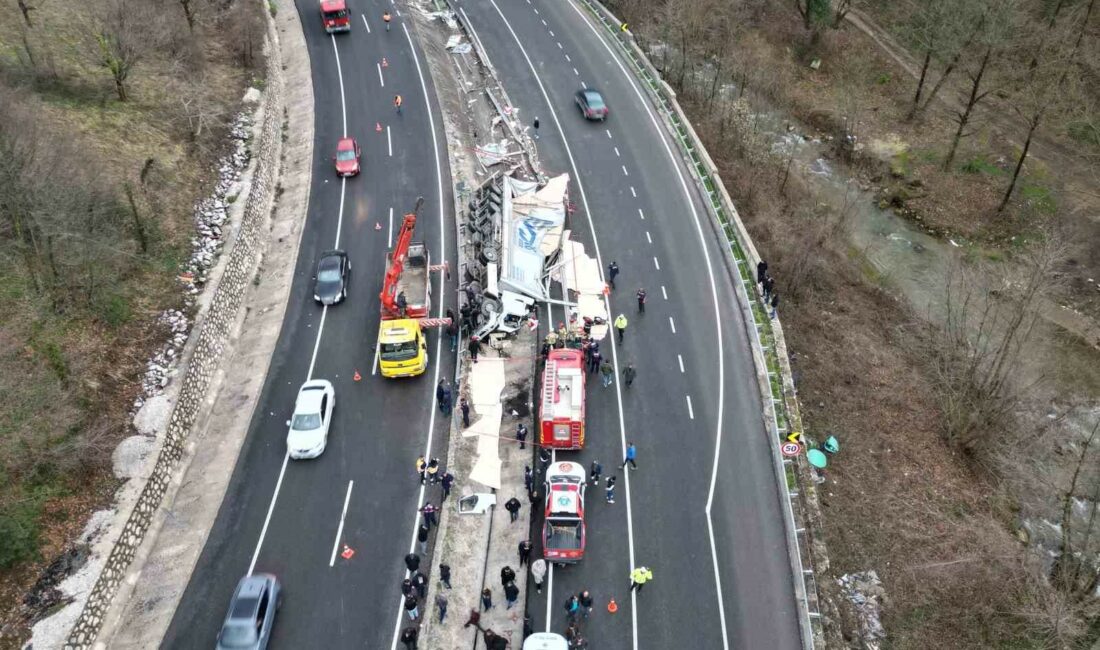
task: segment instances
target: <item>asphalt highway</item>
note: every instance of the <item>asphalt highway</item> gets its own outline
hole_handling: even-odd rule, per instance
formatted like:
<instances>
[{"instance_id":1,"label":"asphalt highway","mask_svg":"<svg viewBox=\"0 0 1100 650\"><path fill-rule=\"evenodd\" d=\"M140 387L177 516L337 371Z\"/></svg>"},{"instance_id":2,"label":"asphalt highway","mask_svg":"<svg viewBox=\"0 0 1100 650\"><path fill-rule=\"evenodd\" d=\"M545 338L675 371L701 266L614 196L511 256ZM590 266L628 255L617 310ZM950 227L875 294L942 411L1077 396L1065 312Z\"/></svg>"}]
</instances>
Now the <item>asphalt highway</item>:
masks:
<instances>
[{"instance_id":1,"label":"asphalt highway","mask_svg":"<svg viewBox=\"0 0 1100 650\"><path fill-rule=\"evenodd\" d=\"M436 263L455 251L445 142L433 86L410 26L388 0L350 1L352 32L330 36L323 31L316 0L299 0L298 5L311 61L316 106L313 179L299 255L296 266L290 301L265 386L218 517L164 640L165 648L212 648L237 580L251 571L276 573L283 582L286 597L275 626L272 648L390 648L406 555L412 544L416 511L423 494L413 472L414 460L430 446L436 457L445 453L445 423L432 408L436 378L454 374L449 347L440 354L439 331L429 333L429 371L415 380L393 381L372 375L385 254L404 214L423 196L415 239L426 240ZM326 451L315 461L286 460L286 427L299 386L308 378L328 378L336 388L336 405ZM319 255L335 247L348 251L353 268L347 302L323 310L312 301L312 278ZM343 181L335 176L331 160L337 140L345 134L358 140L363 152L363 174ZM433 313L454 299L453 283L446 287L433 279ZM381 17L385 7L395 11L391 32L385 32ZM392 108L395 93L405 98L401 115ZM355 552L350 560L339 555L345 544ZM364 379L352 381L357 369ZM427 494L438 499L438 487Z\"/></svg>"},{"instance_id":2,"label":"asphalt highway","mask_svg":"<svg viewBox=\"0 0 1100 650\"><path fill-rule=\"evenodd\" d=\"M577 4L568 0L458 0L528 126L539 117L539 153L548 173L571 172L578 211L571 219L576 238L598 253L603 269L614 259L622 269L610 299L612 317L623 312L630 320L623 343L613 348L618 377L627 361L636 364L639 377L629 389L619 381L604 390L595 374L588 383L587 446L583 451L558 453L556 460L601 461L606 473L620 476L615 504L606 504L603 487L588 487L588 557L578 565L555 569L542 595L529 592L528 608L536 629L563 632L567 624L563 604L568 594L589 588L596 600L596 612L580 626L593 647L602 648L783 648L800 648L799 627L784 536L783 513L760 408L750 350L733 283L703 209L704 204L666 132L657 126L655 109ZM574 94L584 86L600 89L611 110L606 123L584 121L574 102ZM651 568L655 578L641 593L629 594L629 570L639 564ZM628 440L638 445L638 471L618 468ZM649 297L644 315L637 313L635 290L645 287ZM621 607L616 615L606 613L610 597ZM611 342L600 345L606 357Z\"/></svg>"}]
</instances>

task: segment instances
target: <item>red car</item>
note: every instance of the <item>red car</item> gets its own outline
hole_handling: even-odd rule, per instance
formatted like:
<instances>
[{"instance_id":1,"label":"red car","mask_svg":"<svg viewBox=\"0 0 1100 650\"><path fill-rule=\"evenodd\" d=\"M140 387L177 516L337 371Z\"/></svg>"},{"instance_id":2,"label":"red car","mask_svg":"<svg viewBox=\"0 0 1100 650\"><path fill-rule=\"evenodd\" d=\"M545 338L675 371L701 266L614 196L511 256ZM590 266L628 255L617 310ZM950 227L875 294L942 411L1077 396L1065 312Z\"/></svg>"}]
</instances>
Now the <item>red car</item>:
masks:
<instances>
[{"instance_id":1,"label":"red car","mask_svg":"<svg viewBox=\"0 0 1100 650\"><path fill-rule=\"evenodd\" d=\"M352 138L341 138L338 143L336 153L333 159L336 171L338 176L345 177L358 175L361 169L360 165L361 151L356 141Z\"/></svg>"},{"instance_id":2,"label":"red car","mask_svg":"<svg viewBox=\"0 0 1100 650\"><path fill-rule=\"evenodd\" d=\"M347 10L345 0L322 0L320 4L320 9L324 26L327 33L342 32L346 32L350 31L350 22L349 11Z\"/></svg>"},{"instance_id":3,"label":"red car","mask_svg":"<svg viewBox=\"0 0 1100 650\"><path fill-rule=\"evenodd\" d=\"M586 483L586 475L582 466L574 462L559 462L552 465L547 469L545 490L546 498L543 538L544 555L547 561L562 564L579 562L584 556L586 537L585 524L584 495Z\"/></svg>"}]
</instances>

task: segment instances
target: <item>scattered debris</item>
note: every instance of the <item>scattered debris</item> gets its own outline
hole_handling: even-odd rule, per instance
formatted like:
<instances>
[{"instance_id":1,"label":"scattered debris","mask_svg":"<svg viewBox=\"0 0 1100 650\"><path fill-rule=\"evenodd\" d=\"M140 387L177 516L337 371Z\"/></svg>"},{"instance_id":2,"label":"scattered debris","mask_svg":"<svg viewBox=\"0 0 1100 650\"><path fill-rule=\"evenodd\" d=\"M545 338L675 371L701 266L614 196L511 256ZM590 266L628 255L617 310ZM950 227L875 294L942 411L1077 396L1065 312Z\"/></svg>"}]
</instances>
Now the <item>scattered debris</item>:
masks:
<instances>
[{"instance_id":1,"label":"scattered debris","mask_svg":"<svg viewBox=\"0 0 1100 650\"><path fill-rule=\"evenodd\" d=\"M874 650L880 647L879 641L886 639L886 634L881 622L881 614L886 598L885 590L875 570L843 575L837 581L843 595L853 606L857 613L859 626L865 649Z\"/></svg>"}]
</instances>

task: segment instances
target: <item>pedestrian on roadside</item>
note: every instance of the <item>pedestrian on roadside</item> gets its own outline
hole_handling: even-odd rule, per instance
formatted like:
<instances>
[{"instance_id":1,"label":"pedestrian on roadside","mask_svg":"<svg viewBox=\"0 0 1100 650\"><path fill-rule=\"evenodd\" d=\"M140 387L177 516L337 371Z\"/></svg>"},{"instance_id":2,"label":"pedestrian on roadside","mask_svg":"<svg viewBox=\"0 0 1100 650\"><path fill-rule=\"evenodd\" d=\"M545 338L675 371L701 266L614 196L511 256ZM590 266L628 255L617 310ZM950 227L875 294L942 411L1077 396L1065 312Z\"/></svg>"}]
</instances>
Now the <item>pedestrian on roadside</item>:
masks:
<instances>
[{"instance_id":1,"label":"pedestrian on roadside","mask_svg":"<svg viewBox=\"0 0 1100 650\"><path fill-rule=\"evenodd\" d=\"M636 376L636 369L632 363L628 363L624 369L623 374L625 385L629 388L632 384Z\"/></svg>"},{"instance_id":2,"label":"pedestrian on roadside","mask_svg":"<svg viewBox=\"0 0 1100 650\"><path fill-rule=\"evenodd\" d=\"M468 616L468 620L463 624L463 628L467 628L472 625L476 628L480 630L480 621L481 613L475 609L471 609Z\"/></svg>"},{"instance_id":3,"label":"pedestrian on roadside","mask_svg":"<svg viewBox=\"0 0 1100 650\"><path fill-rule=\"evenodd\" d=\"M579 605L584 618L588 619L593 609L593 598L588 590L583 590L578 596Z\"/></svg>"},{"instance_id":4,"label":"pedestrian on roadside","mask_svg":"<svg viewBox=\"0 0 1100 650\"><path fill-rule=\"evenodd\" d=\"M631 441L628 445L623 463L621 467L625 469L628 462L631 466L631 468L637 470L637 466L635 461L636 455L636 446Z\"/></svg>"},{"instance_id":5,"label":"pedestrian on roadside","mask_svg":"<svg viewBox=\"0 0 1100 650\"><path fill-rule=\"evenodd\" d=\"M774 320L777 316L777 307L779 303L779 297L778 293L774 293L771 298L771 310L770 317Z\"/></svg>"},{"instance_id":6,"label":"pedestrian on roadside","mask_svg":"<svg viewBox=\"0 0 1100 650\"><path fill-rule=\"evenodd\" d=\"M539 139L539 130L540 122L538 117L535 117L533 121L533 136L535 140Z\"/></svg>"},{"instance_id":7,"label":"pedestrian on roadside","mask_svg":"<svg viewBox=\"0 0 1100 650\"><path fill-rule=\"evenodd\" d=\"M402 595L405 596L415 595L416 591L415 586L413 582L410 578L405 578L402 582L401 587Z\"/></svg>"},{"instance_id":8,"label":"pedestrian on roadside","mask_svg":"<svg viewBox=\"0 0 1100 650\"><path fill-rule=\"evenodd\" d=\"M638 313L644 313L647 294L646 290L640 287L636 293L638 309Z\"/></svg>"},{"instance_id":9,"label":"pedestrian on roadside","mask_svg":"<svg viewBox=\"0 0 1100 650\"><path fill-rule=\"evenodd\" d=\"M519 444L519 448L522 450L526 449L526 439L528 434L528 430L526 426L521 422L517 424L516 435L516 439Z\"/></svg>"},{"instance_id":10,"label":"pedestrian on roadside","mask_svg":"<svg viewBox=\"0 0 1100 650\"><path fill-rule=\"evenodd\" d=\"M597 350L590 353L588 372L591 373L595 373L598 369L602 360L602 354Z\"/></svg>"},{"instance_id":11,"label":"pedestrian on roadside","mask_svg":"<svg viewBox=\"0 0 1100 650\"><path fill-rule=\"evenodd\" d=\"M506 609L511 609L515 604L518 598L519 590L514 582L510 582L504 586L504 591L507 604Z\"/></svg>"},{"instance_id":12,"label":"pedestrian on roadside","mask_svg":"<svg viewBox=\"0 0 1100 650\"><path fill-rule=\"evenodd\" d=\"M525 489L529 492L531 491L533 484L533 478L532 471L529 465L525 465L524 475L524 479Z\"/></svg>"},{"instance_id":13,"label":"pedestrian on roadside","mask_svg":"<svg viewBox=\"0 0 1100 650\"><path fill-rule=\"evenodd\" d=\"M430 527L434 526L438 526L437 514L440 508L429 502L424 505L420 510L423 515L425 523Z\"/></svg>"},{"instance_id":14,"label":"pedestrian on roadside","mask_svg":"<svg viewBox=\"0 0 1100 650\"><path fill-rule=\"evenodd\" d=\"M486 587L482 592L481 597L482 606L484 610L489 610L492 606L492 594L490 588Z\"/></svg>"},{"instance_id":15,"label":"pedestrian on roadside","mask_svg":"<svg viewBox=\"0 0 1100 650\"><path fill-rule=\"evenodd\" d=\"M563 605L569 619L572 623L576 621L576 616L579 611L579 602L576 595L570 593Z\"/></svg>"},{"instance_id":16,"label":"pedestrian on roadside","mask_svg":"<svg viewBox=\"0 0 1100 650\"><path fill-rule=\"evenodd\" d=\"M620 270L618 265L616 261L612 261L609 265L608 270L608 278L611 291L615 289L615 280Z\"/></svg>"},{"instance_id":17,"label":"pedestrian on roadside","mask_svg":"<svg viewBox=\"0 0 1100 650\"><path fill-rule=\"evenodd\" d=\"M523 540L518 544L519 560L519 564L521 567L530 562L530 555L533 548L533 545L530 540Z\"/></svg>"},{"instance_id":18,"label":"pedestrian on roadside","mask_svg":"<svg viewBox=\"0 0 1100 650\"><path fill-rule=\"evenodd\" d=\"M425 484L427 477L427 462L423 456L419 456L416 462L416 470L420 480L421 485Z\"/></svg>"},{"instance_id":19,"label":"pedestrian on roadside","mask_svg":"<svg viewBox=\"0 0 1100 650\"><path fill-rule=\"evenodd\" d=\"M427 554L427 548L430 529L426 523L422 523L419 528L417 537L420 547L420 552L423 554Z\"/></svg>"},{"instance_id":20,"label":"pedestrian on roadside","mask_svg":"<svg viewBox=\"0 0 1100 650\"><path fill-rule=\"evenodd\" d=\"M472 360L475 365L478 361L478 355L481 349L481 344L480 339L476 336L472 336L468 345L468 350Z\"/></svg>"},{"instance_id":21,"label":"pedestrian on roadside","mask_svg":"<svg viewBox=\"0 0 1100 650\"><path fill-rule=\"evenodd\" d=\"M764 278L762 285L762 290L765 304L773 294L774 290L775 280L769 275Z\"/></svg>"},{"instance_id":22,"label":"pedestrian on roadside","mask_svg":"<svg viewBox=\"0 0 1100 650\"><path fill-rule=\"evenodd\" d=\"M442 489L442 499L445 500L449 495L455 479L454 475L448 472L447 472L442 475L441 481Z\"/></svg>"},{"instance_id":23,"label":"pedestrian on roadside","mask_svg":"<svg viewBox=\"0 0 1100 650\"><path fill-rule=\"evenodd\" d=\"M433 484L433 485L439 481L439 477L438 473L440 469L440 464L438 458L432 458L429 462L426 469L429 484Z\"/></svg>"},{"instance_id":24,"label":"pedestrian on roadside","mask_svg":"<svg viewBox=\"0 0 1100 650\"><path fill-rule=\"evenodd\" d=\"M439 613L439 621L441 624L444 620L447 612L448 604L448 599L442 594L437 594L435 598L435 603L437 606Z\"/></svg>"},{"instance_id":25,"label":"pedestrian on roadside","mask_svg":"<svg viewBox=\"0 0 1100 650\"><path fill-rule=\"evenodd\" d=\"M756 273L756 281L758 284L762 284L767 273L768 267L767 262L763 259L757 262Z\"/></svg>"},{"instance_id":26,"label":"pedestrian on roadside","mask_svg":"<svg viewBox=\"0 0 1100 650\"><path fill-rule=\"evenodd\" d=\"M442 563L439 565L440 577L441 583L446 586L447 589L451 589L451 568L448 564Z\"/></svg>"},{"instance_id":27,"label":"pedestrian on roadside","mask_svg":"<svg viewBox=\"0 0 1100 650\"><path fill-rule=\"evenodd\" d=\"M513 496L504 505L510 516L510 522L514 522L518 519L521 502Z\"/></svg>"},{"instance_id":28,"label":"pedestrian on roadside","mask_svg":"<svg viewBox=\"0 0 1100 650\"><path fill-rule=\"evenodd\" d=\"M465 397L461 397L459 403L462 416L463 424L464 429L470 427L470 420L469 416L470 412L470 406L468 401Z\"/></svg>"},{"instance_id":29,"label":"pedestrian on roadside","mask_svg":"<svg viewBox=\"0 0 1100 650\"><path fill-rule=\"evenodd\" d=\"M639 566L630 572L631 583L630 590L632 591L636 590L640 593L645 583L654 578L651 570L643 566Z\"/></svg>"},{"instance_id":30,"label":"pedestrian on roadside","mask_svg":"<svg viewBox=\"0 0 1100 650\"><path fill-rule=\"evenodd\" d=\"M608 361L604 360L600 365L600 369L602 386L606 388L612 384L613 375L614 371L612 366Z\"/></svg>"},{"instance_id":31,"label":"pedestrian on roadside","mask_svg":"<svg viewBox=\"0 0 1100 650\"><path fill-rule=\"evenodd\" d=\"M419 555L410 552L404 559L407 569L410 573L415 572L418 570L420 563L420 559Z\"/></svg>"},{"instance_id":32,"label":"pedestrian on roadside","mask_svg":"<svg viewBox=\"0 0 1100 650\"><path fill-rule=\"evenodd\" d=\"M530 570L532 579L535 584L537 592L541 594L541 589L542 583L547 571L545 559L539 558L530 564Z\"/></svg>"},{"instance_id":33,"label":"pedestrian on roadside","mask_svg":"<svg viewBox=\"0 0 1100 650\"><path fill-rule=\"evenodd\" d=\"M507 566L502 567L500 574L501 582L502 586L506 586L510 582L514 582L516 575L514 571L510 566L506 565Z\"/></svg>"},{"instance_id":34,"label":"pedestrian on roadside","mask_svg":"<svg viewBox=\"0 0 1100 650\"><path fill-rule=\"evenodd\" d=\"M418 628L414 626L407 626L401 633L400 639L405 646L407 650L416 650L418 647ZM389 24L387 21L387 30Z\"/></svg>"},{"instance_id":35,"label":"pedestrian on roadside","mask_svg":"<svg viewBox=\"0 0 1100 650\"><path fill-rule=\"evenodd\" d=\"M426 597L428 582L427 578L424 573L417 571L412 577L412 581L418 598L422 600Z\"/></svg>"},{"instance_id":36,"label":"pedestrian on roadside","mask_svg":"<svg viewBox=\"0 0 1100 650\"><path fill-rule=\"evenodd\" d=\"M441 411L445 417L450 417L452 410L452 391L449 385L448 386L443 379L443 391L440 400L440 407Z\"/></svg>"},{"instance_id":37,"label":"pedestrian on roadside","mask_svg":"<svg viewBox=\"0 0 1100 650\"><path fill-rule=\"evenodd\" d=\"M533 511L535 511L535 506L538 500L538 494L532 485L532 488L528 490L528 497Z\"/></svg>"},{"instance_id":38,"label":"pedestrian on roadside","mask_svg":"<svg viewBox=\"0 0 1100 650\"><path fill-rule=\"evenodd\" d=\"M620 344L622 344L626 329L628 325L628 321L624 314L620 313L616 318L614 322L614 326L618 334L618 340Z\"/></svg>"},{"instance_id":39,"label":"pedestrian on roadside","mask_svg":"<svg viewBox=\"0 0 1100 650\"><path fill-rule=\"evenodd\" d=\"M455 352L459 333L459 325L452 309L446 309L446 316L449 320L446 330L451 346L451 352Z\"/></svg>"},{"instance_id":40,"label":"pedestrian on roadside","mask_svg":"<svg viewBox=\"0 0 1100 650\"><path fill-rule=\"evenodd\" d=\"M614 491L616 480L616 476L608 476L606 483L605 494L606 498L606 502L610 504L614 504Z\"/></svg>"},{"instance_id":41,"label":"pedestrian on roadside","mask_svg":"<svg viewBox=\"0 0 1100 650\"><path fill-rule=\"evenodd\" d=\"M542 470L545 474L545 472L551 460L552 456L549 450L545 448L540 449L540 461L542 466Z\"/></svg>"},{"instance_id":42,"label":"pedestrian on roadside","mask_svg":"<svg viewBox=\"0 0 1100 650\"><path fill-rule=\"evenodd\" d=\"M590 469L591 480L593 484L598 486L603 469L602 465L596 458L591 462Z\"/></svg>"},{"instance_id":43,"label":"pedestrian on roadside","mask_svg":"<svg viewBox=\"0 0 1100 650\"><path fill-rule=\"evenodd\" d=\"M406 596L404 603L404 608L410 620L414 620L419 616L418 603L417 599L412 596Z\"/></svg>"}]
</instances>

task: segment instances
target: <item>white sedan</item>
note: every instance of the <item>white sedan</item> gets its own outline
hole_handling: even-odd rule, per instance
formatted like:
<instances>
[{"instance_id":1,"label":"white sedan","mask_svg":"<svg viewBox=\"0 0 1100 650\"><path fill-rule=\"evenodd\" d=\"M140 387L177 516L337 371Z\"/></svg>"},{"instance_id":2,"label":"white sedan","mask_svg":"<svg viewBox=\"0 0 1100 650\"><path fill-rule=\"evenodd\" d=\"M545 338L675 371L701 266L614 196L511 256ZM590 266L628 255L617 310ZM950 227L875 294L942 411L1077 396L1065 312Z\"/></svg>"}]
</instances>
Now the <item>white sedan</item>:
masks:
<instances>
[{"instance_id":1,"label":"white sedan","mask_svg":"<svg viewBox=\"0 0 1100 650\"><path fill-rule=\"evenodd\" d=\"M335 403L334 388L328 380L319 379L306 382L299 390L292 419L288 423L289 429L287 443L290 457L294 459L310 459L318 457L325 449Z\"/></svg>"}]
</instances>

